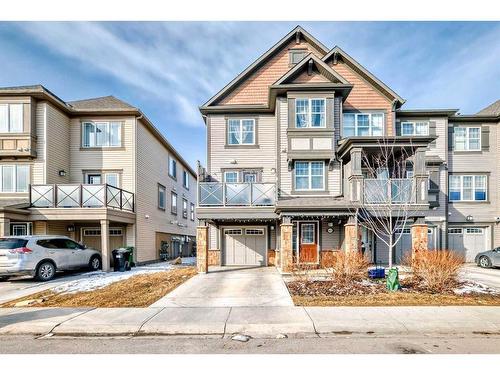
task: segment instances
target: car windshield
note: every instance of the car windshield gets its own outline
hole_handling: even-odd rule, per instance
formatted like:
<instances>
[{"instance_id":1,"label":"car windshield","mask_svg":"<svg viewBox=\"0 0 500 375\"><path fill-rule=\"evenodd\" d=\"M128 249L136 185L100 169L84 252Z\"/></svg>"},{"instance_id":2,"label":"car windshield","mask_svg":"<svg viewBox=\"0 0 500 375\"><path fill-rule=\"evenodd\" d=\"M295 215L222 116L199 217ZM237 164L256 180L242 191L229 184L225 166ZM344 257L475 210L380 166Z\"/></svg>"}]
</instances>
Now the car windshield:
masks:
<instances>
[{"instance_id":1,"label":"car windshield","mask_svg":"<svg viewBox=\"0 0 500 375\"><path fill-rule=\"evenodd\" d=\"M14 249L24 247L27 243L28 241L23 239L13 238L0 238L0 249Z\"/></svg>"}]
</instances>

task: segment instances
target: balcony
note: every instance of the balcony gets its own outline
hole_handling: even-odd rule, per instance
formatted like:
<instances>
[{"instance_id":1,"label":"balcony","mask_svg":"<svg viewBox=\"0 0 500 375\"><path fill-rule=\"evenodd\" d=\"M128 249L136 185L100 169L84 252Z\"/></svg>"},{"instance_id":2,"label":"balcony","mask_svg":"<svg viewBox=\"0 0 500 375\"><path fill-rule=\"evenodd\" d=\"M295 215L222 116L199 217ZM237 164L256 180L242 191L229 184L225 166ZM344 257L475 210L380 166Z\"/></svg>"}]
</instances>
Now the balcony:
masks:
<instances>
[{"instance_id":1,"label":"balcony","mask_svg":"<svg viewBox=\"0 0 500 375\"><path fill-rule=\"evenodd\" d=\"M89 184L53 184L49 185L30 185L30 203L31 207L42 208L111 208L124 211L134 212L134 194L125 190L106 184L95 185Z\"/></svg>"},{"instance_id":2,"label":"balcony","mask_svg":"<svg viewBox=\"0 0 500 375\"><path fill-rule=\"evenodd\" d=\"M402 204L415 203L414 182L412 178L378 179L370 178L366 178L362 180L363 182L363 203L376 205L377 204Z\"/></svg>"},{"instance_id":3,"label":"balcony","mask_svg":"<svg viewBox=\"0 0 500 375\"><path fill-rule=\"evenodd\" d=\"M276 185L273 183L231 183L209 182L199 182L198 187L198 205L202 207L229 206L244 206L259 207L274 206L276 199Z\"/></svg>"}]
</instances>

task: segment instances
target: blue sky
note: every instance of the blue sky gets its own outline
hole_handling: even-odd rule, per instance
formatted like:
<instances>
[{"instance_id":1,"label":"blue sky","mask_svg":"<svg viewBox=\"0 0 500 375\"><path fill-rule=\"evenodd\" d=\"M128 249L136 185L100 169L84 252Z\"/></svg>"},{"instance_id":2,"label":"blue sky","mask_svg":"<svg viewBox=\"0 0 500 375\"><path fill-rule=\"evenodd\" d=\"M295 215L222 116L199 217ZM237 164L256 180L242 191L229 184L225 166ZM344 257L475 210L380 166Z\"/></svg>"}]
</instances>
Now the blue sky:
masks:
<instances>
[{"instance_id":1,"label":"blue sky","mask_svg":"<svg viewBox=\"0 0 500 375\"><path fill-rule=\"evenodd\" d=\"M113 95L142 109L193 167L198 159L205 162L205 127L197 108L238 74L299 23L329 48L338 45L408 101L403 108L459 108L462 114L474 113L498 99L500 95L500 23L496 22L216 22L118 22L98 23L28 22L18 23L0 22L0 50L2 54L2 66L0 70L0 86L25 85L41 83L66 101L109 95Z\"/></svg>"}]
</instances>

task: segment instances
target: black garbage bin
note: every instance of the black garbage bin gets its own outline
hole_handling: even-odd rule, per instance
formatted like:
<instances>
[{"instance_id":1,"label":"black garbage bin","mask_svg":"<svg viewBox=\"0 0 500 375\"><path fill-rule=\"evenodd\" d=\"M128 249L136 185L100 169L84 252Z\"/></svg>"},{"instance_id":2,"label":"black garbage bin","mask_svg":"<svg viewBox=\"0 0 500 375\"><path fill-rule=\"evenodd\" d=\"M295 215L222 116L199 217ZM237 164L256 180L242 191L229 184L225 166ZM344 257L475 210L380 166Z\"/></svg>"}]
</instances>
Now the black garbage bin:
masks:
<instances>
[{"instance_id":1,"label":"black garbage bin","mask_svg":"<svg viewBox=\"0 0 500 375\"><path fill-rule=\"evenodd\" d=\"M116 272L124 272L126 269L126 263L128 259L128 254L124 254L121 250L122 249L116 249L112 251L114 270Z\"/></svg>"}]
</instances>

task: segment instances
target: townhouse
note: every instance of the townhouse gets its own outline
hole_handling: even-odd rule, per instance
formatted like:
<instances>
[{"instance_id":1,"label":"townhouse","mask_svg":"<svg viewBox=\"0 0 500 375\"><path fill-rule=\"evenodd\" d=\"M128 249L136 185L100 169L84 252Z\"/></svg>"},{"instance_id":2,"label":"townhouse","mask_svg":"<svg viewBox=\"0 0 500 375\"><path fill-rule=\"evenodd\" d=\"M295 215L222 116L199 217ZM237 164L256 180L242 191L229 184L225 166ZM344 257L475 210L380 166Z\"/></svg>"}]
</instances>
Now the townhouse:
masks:
<instances>
[{"instance_id":1,"label":"townhouse","mask_svg":"<svg viewBox=\"0 0 500 375\"><path fill-rule=\"evenodd\" d=\"M476 115L461 116L456 109L404 109L405 100L339 47L329 49L299 26L285 36L220 91L200 107L207 129L207 165L198 167L197 243L199 272L206 272L208 265L276 265L284 272L289 272L295 263L309 263L321 267L335 252L358 250L362 246L372 262L388 264L389 247L371 231L361 226L355 208L378 204L372 192L381 185L390 202L396 206L409 205L412 211L407 223L393 235L401 238L392 254L394 263L401 262L408 250L451 248L462 253L469 262L478 251L500 245L498 186L498 102ZM407 153L413 164L396 179L383 170L370 173L369 160L395 146ZM403 203L393 197L395 191L409 191Z\"/></svg>"},{"instance_id":2,"label":"townhouse","mask_svg":"<svg viewBox=\"0 0 500 375\"><path fill-rule=\"evenodd\" d=\"M42 86L0 88L0 235L54 234L67 236L102 251L104 270L110 266L110 250L124 245L135 247L135 260L140 263L152 261L166 256L191 255L195 250L195 230L196 174L183 158L140 110L112 96L69 102L64 101Z\"/></svg>"}]
</instances>

